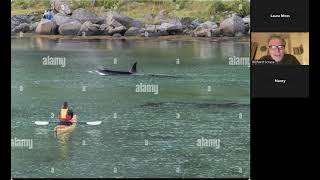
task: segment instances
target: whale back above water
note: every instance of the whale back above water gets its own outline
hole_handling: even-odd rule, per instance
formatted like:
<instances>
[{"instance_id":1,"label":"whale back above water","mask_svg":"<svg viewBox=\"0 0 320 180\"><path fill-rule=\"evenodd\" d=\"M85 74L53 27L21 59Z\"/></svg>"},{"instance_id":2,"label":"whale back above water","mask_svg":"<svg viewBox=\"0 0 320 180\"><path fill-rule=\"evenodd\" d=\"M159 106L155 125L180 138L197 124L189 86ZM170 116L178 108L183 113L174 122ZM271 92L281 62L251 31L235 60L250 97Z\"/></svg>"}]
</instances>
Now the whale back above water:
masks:
<instances>
[{"instance_id":1,"label":"whale back above water","mask_svg":"<svg viewBox=\"0 0 320 180\"><path fill-rule=\"evenodd\" d=\"M129 71L123 71L107 69L98 69L97 73L101 75L129 75L146 76L154 77L165 78L178 78L178 76L169 75L165 74L143 74L137 73L137 62L135 62Z\"/></svg>"},{"instance_id":2,"label":"whale back above water","mask_svg":"<svg viewBox=\"0 0 320 180\"><path fill-rule=\"evenodd\" d=\"M111 74L118 75L129 75L133 74L137 72L136 68L137 64L137 62L135 62L132 67L129 71L121 71L117 70L105 69L99 69L98 72L105 74L109 74L113 75Z\"/></svg>"}]
</instances>

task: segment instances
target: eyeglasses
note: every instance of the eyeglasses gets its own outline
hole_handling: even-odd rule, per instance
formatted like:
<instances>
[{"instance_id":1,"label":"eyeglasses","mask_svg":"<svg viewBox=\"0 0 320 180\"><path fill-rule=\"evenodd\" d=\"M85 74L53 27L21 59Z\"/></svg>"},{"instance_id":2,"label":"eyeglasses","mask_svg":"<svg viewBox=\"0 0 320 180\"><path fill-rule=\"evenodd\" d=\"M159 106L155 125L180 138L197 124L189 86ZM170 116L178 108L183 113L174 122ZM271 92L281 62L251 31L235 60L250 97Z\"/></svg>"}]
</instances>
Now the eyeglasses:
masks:
<instances>
[{"instance_id":1,"label":"eyeglasses","mask_svg":"<svg viewBox=\"0 0 320 180\"><path fill-rule=\"evenodd\" d=\"M285 46L283 45L272 45L268 46L270 48L268 49L274 50L279 49L280 50L284 50L285 48Z\"/></svg>"}]
</instances>

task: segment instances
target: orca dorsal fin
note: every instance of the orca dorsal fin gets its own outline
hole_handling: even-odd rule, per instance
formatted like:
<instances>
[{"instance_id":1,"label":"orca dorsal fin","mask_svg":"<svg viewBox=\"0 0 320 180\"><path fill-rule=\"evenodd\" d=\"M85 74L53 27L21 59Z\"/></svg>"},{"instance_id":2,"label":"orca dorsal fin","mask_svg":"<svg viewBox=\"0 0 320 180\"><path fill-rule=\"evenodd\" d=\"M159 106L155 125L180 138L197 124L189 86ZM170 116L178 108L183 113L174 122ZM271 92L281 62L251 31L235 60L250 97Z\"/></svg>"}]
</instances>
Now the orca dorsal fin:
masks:
<instances>
[{"instance_id":1,"label":"orca dorsal fin","mask_svg":"<svg viewBox=\"0 0 320 180\"><path fill-rule=\"evenodd\" d=\"M136 68L137 62L135 62L129 72L132 73L136 73L137 72Z\"/></svg>"}]
</instances>

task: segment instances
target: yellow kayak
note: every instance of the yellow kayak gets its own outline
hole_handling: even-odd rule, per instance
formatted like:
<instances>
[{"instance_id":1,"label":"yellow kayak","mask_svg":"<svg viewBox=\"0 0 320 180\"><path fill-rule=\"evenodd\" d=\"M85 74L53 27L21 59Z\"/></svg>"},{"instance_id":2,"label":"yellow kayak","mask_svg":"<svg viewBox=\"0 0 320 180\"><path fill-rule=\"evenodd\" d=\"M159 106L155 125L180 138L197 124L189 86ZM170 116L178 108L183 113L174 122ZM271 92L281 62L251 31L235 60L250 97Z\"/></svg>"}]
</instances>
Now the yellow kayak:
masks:
<instances>
[{"instance_id":1,"label":"yellow kayak","mask_svg":"<svg viewBox=\"0 0 320 180\"><path fill-rule=\"evenodd\" d=\"M72 123L74 124L68 126L66 125L58 125L54 127L54 132L56 136L58 136L64 134L68 134L74 131L75 127L76 127L76 123ZM71 121L76 122L77 120L77 115L75 114L72 119Z\"/></svg>"}]
</instances>

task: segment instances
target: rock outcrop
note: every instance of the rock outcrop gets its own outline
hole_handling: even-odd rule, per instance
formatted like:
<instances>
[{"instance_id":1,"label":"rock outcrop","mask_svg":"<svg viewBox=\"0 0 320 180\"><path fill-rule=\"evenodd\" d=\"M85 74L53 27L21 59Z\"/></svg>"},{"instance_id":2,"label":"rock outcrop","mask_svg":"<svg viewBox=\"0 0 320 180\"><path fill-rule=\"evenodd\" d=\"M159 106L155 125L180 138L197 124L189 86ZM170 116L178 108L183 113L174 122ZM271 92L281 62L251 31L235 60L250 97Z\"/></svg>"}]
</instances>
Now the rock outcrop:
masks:
<instances>
[{"instance_id":1,"label":"rock outcrop","mask_svg":"<svg viewBox=\"0 0 320 180\"><path fill-rule=\"evenodd\" d=\"M65 15L70 15L72 12L70 8L70 6L68 2L69 1L63 0L50 0L51 5L51 9L52 9L57 13L61 13Z\"/></svg>"},{"instance_id":2,"label":"rock outcrop","mask_svg":"<svg viewBox=\"0 0 320 180\"><path fill-rule=\"evenodd\" d=\"M127 36L140 36L141 34L142 33L140 28L134 27L129 28L127 31L126 31L124 35Z\"/></svg>"},{"instance_id":3,"label":"rock outcrop","mask_svg":"<svg viewBox=\"0 0 320 180\"><path fill-rule=\"evenodd\" d=\"M82 24L78 21L74 21L60 25L58 30L59 32L59 34L64 35L78 35L79 32Z\"/></svg>"},{"instance_id":4,"label":"rock outcrop","mask_svg":"<svg viewBox=\"0 0 320 180\"><path fill-rule=\"evenodd\" d=\"M59 26L65 23L68 23L74 21L76 20L72 18L73 17L67 16L61 13L58 13L54 15L52 21L54 21L55 24Z\"/></svg>"},{"instance_id":5,"label":"rock outcrop","mask_svg":"<svg viewBox=\"0 0 320 180\"><path fill-rule=\"evenodd\" d=\"M78 35L83 35L83 33L87 36L99 35L101 33L100 30L100 25L96 24L92 24L90 21L86 21L86 22L82 24L80 29L78 33Z\"/></svg>"},{"instance_id":6,"label":"rock outcrop","mask_svg":"<svg viewBox=\"0 0 320 180\"><path fill-rule=\"evenodd\" d=\"M193 35L196 37L211 37L212 35L212 30L216 29L217 27L218 29L218 25L216 23L209 21L207 21L197 26L195 30L193 31Z\"/></svg>"},{"instance_id":7,"label":"rock outcrop","mask_svg":"<svg viewBox=\"0 0 320 180\"><path fill-rule=\"evenodd\" d=\"M113 21L116 21L127 28L134 27L140 28L144 25L142 21L138 20L136 20L127 16L121 14L115 11L108 11L106 15L106 24L107 24Z\"/></svg>"},{"instance_id":8,"label":"rock outcrop","mask_svg":"<svg viewBox=\"0 0 320 180\"><path fill-rule=\"evenodd\" d=\"M103 17L99 17L96 15L85 9L81 8L77 9L72 12L71 18L79 21L82 23L87 22L85 21L89 21L94 24L102 24L104 23L104 19Z\"/></svg>"},{"instance_id":9,"label":"rock outcrop","mask_svg":"<svg viewBox=\"0 0 320 180\"><path fill-rule=\"evenodd\" d=\"M245 24L242 18L236 15L233 15L233 16L222 21L220 24L221 33L225 36L235 36L237 34L241 34L245 33Z\"/></svg>"},{"instance_id":10,"label":"rock outcrop","mask_svg":"<svg viewBox=\"0 0 320 180\"><path fill-rule=\"evenodd\" d=\"M30 29L30 25L26 23L21 23L23 24L20 24L12 29L12 32L16 33L23 32L24 33L29 31Z\"/></svg>"},{"instance_id":11,"label":"rock outcrop","mask_svg":"<svg viewBox=\"0 0 320 180\"><path fill-rule=\"evenodd\" d=\"M57 26L53 23L55 22L46 19L42 19L38 24L36 29L36 33L46 35L56 34L55 33Z\"/></svg>"}]
</instances>

